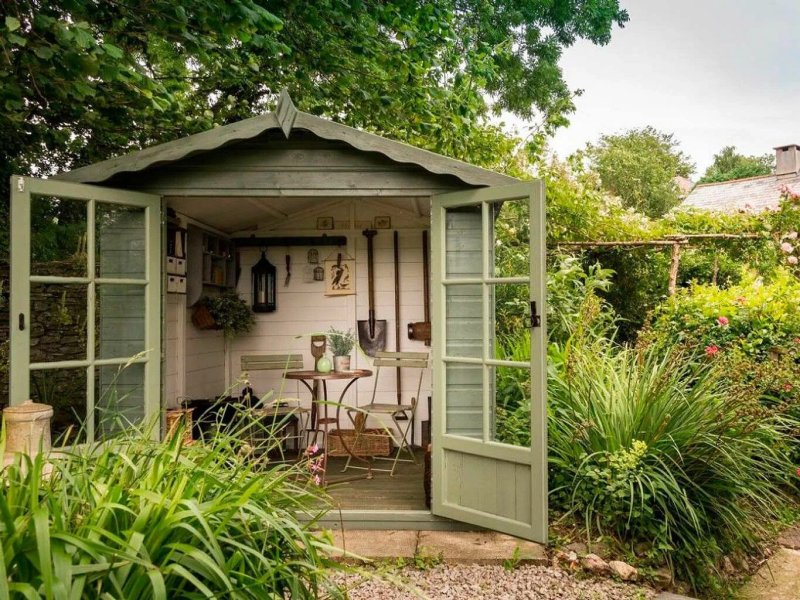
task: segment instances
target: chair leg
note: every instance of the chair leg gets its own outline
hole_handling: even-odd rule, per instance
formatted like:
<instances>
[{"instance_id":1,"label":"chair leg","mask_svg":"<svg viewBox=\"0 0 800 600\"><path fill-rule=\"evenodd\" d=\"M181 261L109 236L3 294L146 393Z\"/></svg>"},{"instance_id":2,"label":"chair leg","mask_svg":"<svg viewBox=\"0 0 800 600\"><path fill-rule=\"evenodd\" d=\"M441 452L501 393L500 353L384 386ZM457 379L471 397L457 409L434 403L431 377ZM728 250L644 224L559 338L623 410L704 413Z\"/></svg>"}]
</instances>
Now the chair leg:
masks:
<instances>
[{"instance_id":1,"label":"chair leg","mask_svg":"<svg viewBox=\"0 0 800 600\"><path fill-rule=\"evenodd\" d=\"M400 434L400 438L398 448L393 461L391 472L391 476L393 476L398 462L404 449L410 455L412 463L417 464L416 458L408 443L407 438L410 429L411 419L408 419L405 430L403 428L397 418L397 414L393 414L392 419Z\"/></svg>"}]
</instances>

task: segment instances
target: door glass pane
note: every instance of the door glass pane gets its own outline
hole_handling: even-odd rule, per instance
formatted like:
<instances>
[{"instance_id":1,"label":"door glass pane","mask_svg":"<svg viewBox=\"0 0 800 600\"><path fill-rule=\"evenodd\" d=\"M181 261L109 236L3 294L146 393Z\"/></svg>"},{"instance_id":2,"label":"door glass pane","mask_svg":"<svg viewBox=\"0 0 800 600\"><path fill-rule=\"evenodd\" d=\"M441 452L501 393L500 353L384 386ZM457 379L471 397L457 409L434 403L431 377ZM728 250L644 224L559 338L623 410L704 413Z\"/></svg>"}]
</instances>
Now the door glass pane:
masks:
<instances>
[{"instance_id":1,"label":"door glass pane","mask_svg":"<svg viewBox=\"0 0 800 600\"><path fill-rule=\"evenodd\" d=\"M490 367L490 382L493 387L492 394L495 404L492 440L518 446L529 447L531 442L531 406L530 402L531 392L531 373L530 369L510 367Z\"/></svg>"},{"instance_id":2,"label":"door glass pane","mask_svg":"<svg viewBox=\"0 0 800 600\"><path fill-rule=\"evenodd\" d=\"M96 275L100 277L144 279L145 275L145 254L146 240L145 209L141 208L107 204L98 202L96 206L96 232L95 236L96 254Z\"/></svg>"},{"instance_id":3,"label":"door glass pane","mask_svg":"<svg viewBox=\"0 0 800 600\"><path fill-rule=\"evenodd\" d=\"M95 401L96 438L101 439L112 435L133 424L142 424L144 417L144 364L134 363L135 364L106 366L97 367Z\"/></svg>"},{"instance_id":4,"label":"door glass pane","mask_svg":"<svg viewBox=\"0 0 800 600\"><path fill-rule=\"evenodd\" d=\"M529 276L530 270L530 210L528 197L523 199L498 202L490 204L490 246L493 250L488 271L496 277L514 277Z\"/></svg>"},{"instance_id":5,"label":"door glass pane","mask_svg":"<svg viewBox=\"0 0 800 600\"><path fill-rule=\"evenodd\" d=\"M86 277L88 273L86 248L87 230L87 202L75 199L32 195L31 200L31 275L40 275L70 277Z\"/></svg>"},{"instance_id":6,"label":"door glass pane","mask_svg":"<svg viewBox=\"0 0 800 600\"><path fill-rule=\"evenodd\" d=\"M54 284L30 283L30 327L31 363L50 362L87 359L87 331L86 318L88 285L82 284Z\"/></svg>"},{"instance_id":7,"label":"door glass pane","mask_svg":"<svg viewBox=\"0 0 800 600\"><path fill-rule=\"evenodd\" d=\"M472 365L453 363L446 363L445 369L446 383L446 432L450 434L482 439L483 427L483 367L479 365Z\"/></svg>"},{"instance_id":8,"label":"door glass pane","mask_svg":"<svg viewBox=\"0 0 800 600\"><path fill-rule=\"evenodd\" d=\"M449 285L445 287L446 314L446 356L458 357L481 358L483 354L482 303L481 284L469 284L467 285Z\"/></svg>"},{"instance_id":9,"label":"door glass pane","mask_svg":"<svg viewBox=\"0 0 800 600\"><path fill-rule=\"evenodd\" d=\"M145 290L143 286L131 285L97 284L97 343L96 356L101 359L130 357L145 350L144 343L145 309Z\"/></svg>"},{"instance_id":10,"label":"door glass pane","mask_svg":"<svg viewBox=\"0 0 800 600\"><path fill-rule=\"evenodd\" d=\"M53 407L54 413L51 423L51 433L54 446L69 445L86 441L86 433L85 428L86 416L87 368L34 370L30 372L30 391L31 399L35 402L47 404Z\"/></svg>"},{"instance_id":11,"label":"door glass pane","mask_svg":"<svg viewBox=\"0 0 800 600\"><path fill-rule=\"evenodd\" d=\"M490 300L493 307L493 324L490 329L494 332L494 354L496 359L524 362L529 362L531 357L530 318L530 293L528 284L500 284L490 286Z\"/></svg>"},{"instance_id":12,"label":"door glass pane","mask_svg":"<svg viewBox=\"0 0 800 600\"><path fill-rule=\"evenodd\" d=\"M482 277L482 247L481 236L482 224L481 205L450 209L447 209L445 215L445 228L446 278Z\"/></svg>"}]
</instances>

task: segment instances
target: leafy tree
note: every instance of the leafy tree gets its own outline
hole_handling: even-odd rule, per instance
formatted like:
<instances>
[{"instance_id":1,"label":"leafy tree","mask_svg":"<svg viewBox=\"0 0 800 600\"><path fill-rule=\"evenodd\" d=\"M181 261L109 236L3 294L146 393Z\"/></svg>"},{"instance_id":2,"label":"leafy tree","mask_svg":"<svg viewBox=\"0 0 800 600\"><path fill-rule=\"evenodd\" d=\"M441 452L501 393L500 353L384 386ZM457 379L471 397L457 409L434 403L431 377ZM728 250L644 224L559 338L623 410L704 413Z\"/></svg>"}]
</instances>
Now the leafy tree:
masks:
<instances>
[{"instance_id":1,"label":"leafy tree","mask_svg":"<svg viewBox=\"0 0 800 600\"><path fill-rule=\"evenodd\" d=\"M623 204L651 217L660 217L680 202L679 192L674 179L678 175L687 177L695 170L687 155L678 149L679 145L672 134L663 133L649 126L639 129L633 129L618 135L603 135L596 144L588 144L585 153L592 168L598 172L603 188L622 199Z\"/></svg>"},{"instance_id":2,"label":"leafy tree","mask_svg":"<svg viewBox=\"0 0 800 600\"><path fill-rule=\"evenodd\" d=\"M558 65L562 49L581 39L607 44L614 24L623 25L629 17L616 0L577 0L568 3L531 0L472 0L368 2L357 0L155 0L146 4L97 0L8 0L0 5L0 134L5 141L0 150L0 196L7 196L8 173L47 174L248 117L268 109L282 87L288 89L302 109L467 160L498 168L517 168L511 156L519 144L485 123L492 110L507 110L540 124L530 143L541 144L544 137L563 124L574 106ZM7 245L0 238L0 255Z\"/></svg>"},{"instance_id":3,"label":"leafy tree","mask_svg":"<svg viewBox=\"0 0 800 600\"><path fill-rule=\"evenodd\" d=\"M725 146L719 153L715 154L713 162L707 169L698 183L711 183L771 174L775 166L775 157L771 153L760 156L750 156L737 153L735 146Z\"/></svg>"}]
</instances>

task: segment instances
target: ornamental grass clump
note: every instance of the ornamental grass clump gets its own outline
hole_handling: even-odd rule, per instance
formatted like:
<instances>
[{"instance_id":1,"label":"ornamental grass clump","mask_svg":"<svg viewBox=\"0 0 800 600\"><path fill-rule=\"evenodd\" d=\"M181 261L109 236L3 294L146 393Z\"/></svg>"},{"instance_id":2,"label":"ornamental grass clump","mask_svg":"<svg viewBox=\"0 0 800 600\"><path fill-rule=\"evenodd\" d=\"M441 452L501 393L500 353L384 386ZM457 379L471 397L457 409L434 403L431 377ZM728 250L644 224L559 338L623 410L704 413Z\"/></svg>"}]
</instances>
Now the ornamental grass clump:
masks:
<instances>
[{"instance_id":1,"label":"ornamental grass clump","mask_svg":"<svg viewBox=\"0 0 800 600\"><path fill-rule=\"evenodd\" d=\"M340 592L328 580L330 544L313 533L314 522L299 523L296 513L320 511L321 494L304 467L273 466L266 458L269 447L254 447L252 431L263 426L245 412L237 417L238 427L228 427L197 444L183 445L181 431L175 431L165 443L152 441L148 430L129 430L105 442L76 447L47 459L40 455L33 459L21 456L0 473L4 488L0 498L0 597L171 599L176 598L315 598L327 595L338 597Z\"/></svg>"},{"instance_id":2,"label":"ornamental grass clump","mask_svg":"<svg viewBox=\"0 0 800 600\"><path fill-rule=\"evenodd\" d=\"M795 471L785 451L787 433L766 415L749 415L739 410L739 400L710 361L672 349L653 347L638 349L619 347L607 339L574 339L565 347L551 347L549 386L549 433L552 504L579 517L589 535L610 534L633 545L641 541L651 545L651 552L669 562L680 578L688 579L698 589L713 591L721 579L718 567L724 555L738 551L753 552L768 523L778 518L789 499L785 490Z\"/></svg>"}]
</instances>

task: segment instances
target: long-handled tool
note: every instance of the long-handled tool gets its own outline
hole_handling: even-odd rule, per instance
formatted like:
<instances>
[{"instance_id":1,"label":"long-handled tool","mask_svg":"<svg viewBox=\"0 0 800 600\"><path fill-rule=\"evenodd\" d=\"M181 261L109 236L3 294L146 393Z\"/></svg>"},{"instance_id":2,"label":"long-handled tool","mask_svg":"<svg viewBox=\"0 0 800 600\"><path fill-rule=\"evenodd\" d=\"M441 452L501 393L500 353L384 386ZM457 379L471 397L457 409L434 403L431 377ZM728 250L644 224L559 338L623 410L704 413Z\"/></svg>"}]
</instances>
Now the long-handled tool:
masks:
<instances>
[{"instance_id":1,"label":"long-handled tool","mask_svg":"<svg viewBox=\"0 0 800 600\"><path fill-rule=\"evenodd\" d=\"M368 249L368 299L369 305L368 320L358 320L357 325L359 344L362 350L370 357L374 357L377 352L385 350L386 344L387 320L377 320L375 316L374 285L374 272L373 239L378 231L367 229L362 232L367 239Z\"/></svg>"},{"instance_id":2,"label":"long-handled tool","mask_svg":"<svg viewBox=\"0 0 800 600\"><path fill-rule=\"evenodd\" d=\"M427 346L431 345L430 295L429 282L430 273L429 268L429 257L428 230L422 232L423 275L424 305L424 321L411 323L408 324L408 338L412 340L423 341Z\"/></svg>"},{"instance_id":3,"label":"long-handled tool","mask_svg":"<svg viewBox=\"0 0 800 600\"><path fill-rule=\"evenodd\" d=\"M400 288L399 265L399 235L396 229L393 234L394 264L394 280L395 302L395 351L400 353ZM397 366L396 371L397 405L402 404L401 367ZM407 413L402 413L396 417L399 420L408 420Z\"/></svg>"}]
</instances>

